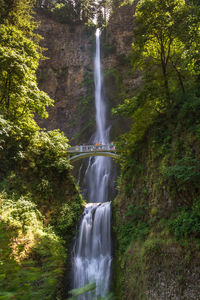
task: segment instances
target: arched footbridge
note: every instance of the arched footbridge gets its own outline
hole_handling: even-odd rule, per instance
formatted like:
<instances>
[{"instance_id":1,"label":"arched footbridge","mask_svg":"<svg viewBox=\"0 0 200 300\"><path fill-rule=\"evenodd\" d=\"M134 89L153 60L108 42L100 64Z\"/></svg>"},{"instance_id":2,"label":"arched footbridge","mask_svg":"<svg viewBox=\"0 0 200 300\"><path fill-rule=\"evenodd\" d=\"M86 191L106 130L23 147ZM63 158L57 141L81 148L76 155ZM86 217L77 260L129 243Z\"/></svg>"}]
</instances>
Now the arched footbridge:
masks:
<instances>
[{"instance_id":1,"label":"arched footbridge","mask_svg":"<svg viewBox=\"0 0 200 300\"><path fill-rule=\"evenodd\" d=\"M101 145L103 144L99 145L84 145L76 146L68 148L67 152L70 156L71 155L69 159L70 162L74 162L80 159L85 158L92 156L105 156L114 158L118 158L120 156L116 154L116 150L114 145L113 144Z\"/></svg>"}]
</instances>

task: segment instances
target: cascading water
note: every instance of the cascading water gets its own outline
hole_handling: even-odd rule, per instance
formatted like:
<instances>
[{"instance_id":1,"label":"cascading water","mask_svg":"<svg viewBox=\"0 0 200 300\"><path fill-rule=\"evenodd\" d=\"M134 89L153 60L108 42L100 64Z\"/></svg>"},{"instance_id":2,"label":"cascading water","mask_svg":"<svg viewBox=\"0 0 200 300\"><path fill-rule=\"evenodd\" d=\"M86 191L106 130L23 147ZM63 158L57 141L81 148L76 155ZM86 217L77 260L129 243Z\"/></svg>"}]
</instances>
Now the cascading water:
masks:
<instances>
[{"instance_id":1,"label":"cascading water","mask_svg":"<svg viewBox=\"0 0 200 300\"><path fill-rule=\"evenodd\" d=\"M109 289L109 284L111 268L111 263L112 259L111 254L111 202L108 202L108 194L109 180L111 169L111 162L110 158L102 157L98 156L89 160L88 166L85 175L88 192L88 203L85 208L82 218L79 230L79 233L76 239L73 251L73 288L79 288L89 283L96 282L96 296L105 296ZM96 52L94 65L95 79L95 96L96 118L96 131L91 141L93 143L109 144L109 129L106 122L106 105L102 96L102 81L100 55L100 32L97 28L96 35ZM89 293L87 295L79 296L78 300L94 300L94 296Z\"/></svg>"},{"instance_id":2,"label":"cascading water","mask_svg":"<svg viewBox=\"0 0 200 300\"><path fill-rule=\"evenodd\" d=\"M111 211L110 202L106 202L104 203L91 203L86 205L82 219L79 236L75 244L74 253L75 251L74 260L74 288L82 287L89 283L96 282L96 295L105 296L108 290L109 286L110 273L111 265L111 250L110 221ZM79 299L84 300L90 299L94 300L94 296L89 295L80 296Z\"/></svg>"},{"instance_id":3,"label":"cascading water","mask_svg":"<svg viewBox=\"0 0 200 300\"><path fill-rule=\"evenodd\" d=\"M89 160L88 167L85 174L85 181L87 182L88 190L88 202L104 202L108 201L109 181L110 177L111 165L111 160L110 158L98 156ZM106 105L102 93L102 78L101 71L100 48L100 32L97 28L96 35L96 51L94 67L95 79L95 96L96 118L96 131L90 142L94 144L104 144L104 145L109 143L109 134L110 126L107 127L106 118L107 113L106 109Z\"/></svg>"}]
</instances>

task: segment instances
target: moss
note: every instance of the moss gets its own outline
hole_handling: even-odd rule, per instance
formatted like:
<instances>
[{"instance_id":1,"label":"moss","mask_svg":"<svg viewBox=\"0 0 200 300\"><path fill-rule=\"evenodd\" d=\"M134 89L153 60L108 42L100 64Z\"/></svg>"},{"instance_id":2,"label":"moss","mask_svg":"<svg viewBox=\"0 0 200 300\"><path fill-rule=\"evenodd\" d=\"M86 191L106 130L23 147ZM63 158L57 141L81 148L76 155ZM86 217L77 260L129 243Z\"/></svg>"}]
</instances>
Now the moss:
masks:
<instances>
[{"instance_id":1,"label":"moss","mask_svg":"<svg viewBox=\"0 0 200 300\"><path fill-rule=\"evenodd\" d=\"M157 125L152 125L141 141L137 143L133 149L129 148L129 152L125 155L126 159L122 163L122 172L118 186L119 192L114 205L114 228L116 236L116 259L114 263L117 286L115 292L117 299L167 299L176 297L180 299L196 299L200 291L196 279L200 273L200 265L198 261L200 256L199 213L199 174L198 170L199 152L199 143L193 130L193 125L180 128L177 124L177 120L170 122L170 129L162 119ZM144 217L133 210L135 220L129 230L125 230L131 221L130 212L130 207L138 207L143 210ZM133 234L141 222L145 222L148 226L148 231L142 236Z\"/></svg>"},{"instance_id":2,"label":"moss","mask_svg":"<svg viewBox=\"0 0 200 300\"><path fill-rule=\"evenodd\" d=\"M130 300L135 299L162 299L167 292L172 297L176 295L181 298L183 295L188 293L188 289L191 289L191 295L193 295L194 291L196 296L198 293L198 286L194 287L193 281L198 275L198 268L200 267L198 262L199 250L195 245L191 252L191 247L188 245L182 248L175 240L169 236L156 234L152 232L145 241L134 241L129 247L124 255L117 251L117 259L115 262L115 268L114 270L118 272L117 275L115 291L116 299L126 299ZM193 300L197 297L191 296ZM184 286L187 282L188 287ZM195 266L195 271L193 270Z\"/></svg>"},{"instance_id":3,"label":"moss","mask_svg":"<svg viewBox=\"0 0 200 300\"><path fill-rule=\"evenodd\" d=\"M76 135L75 133L74 138L75 144L79 144L78 143L80 140L81 139L83 140L84 135L85 136L91 136L95 122L96 121L92 120L90 121L84 125L84 126L81 131L79 131ZM91 134L89 135L89 132L91 132Z\"/></svg>"},{"instance_id":4,"label":"moss","mask_svg":"<svg viewBox=\"0 0 200 300\"><path fill-rule=\"evenodd\" d=\"M107 43L104 43L103 48L103 52L105 56L112 55L112 54L116 54L116 46L115 45L111 45Z\"/></svg>"}]
</instances>

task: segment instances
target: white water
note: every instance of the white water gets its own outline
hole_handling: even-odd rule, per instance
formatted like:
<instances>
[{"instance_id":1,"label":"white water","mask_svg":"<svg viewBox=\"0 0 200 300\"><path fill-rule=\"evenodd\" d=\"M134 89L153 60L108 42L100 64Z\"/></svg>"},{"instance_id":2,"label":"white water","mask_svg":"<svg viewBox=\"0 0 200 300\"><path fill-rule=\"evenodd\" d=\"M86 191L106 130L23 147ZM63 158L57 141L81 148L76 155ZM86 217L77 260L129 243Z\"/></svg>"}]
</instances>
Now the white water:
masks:
<instances>
[{"instance_id":1,"label":"white water","mask_svg":"<svg viewBox=\"0 0 200 300\"><path fill-rule=\"evenodd\" d=\"M90 282L96 282L97 285L96 294L97 295L105 296L108 290L109 286L110 271L111 263L111 252L110 219L110 215L111 211L110 202L106 202L102 204L96 203L87 204L84 212L83 217L80 228L80 231L74 250L76 254L74 257L74 286L75 288L83 286ZM85 296L80 296L79 299L83 300L90 299L94 300L94 296L87 295Z\"/></svg>"},{"instance_id":2,"label":"white water","mask_svg":"<svg viewBox=\"0 0 200 300\"><path fill-rule=\"evenodd\" d=\"M96 296L105 296L109 289L109 285L112 259L111 254L111 204L108 198L109 179L111 170L111 162L110 158L102 157L92 157L89 161L85 176L87 182L88 194L88 203L85 208L82 218L79 230L79 233L76 239L73 251L73 288L78 288L82 287L88 283L96 282ZM109 128L106 127L106 106L102 94L102 81L100 55L100 32L97 28L96 37L96 52L94 64L95 82L95 96L96 118L96 132L90 142L95 143L109 144ZM87 295L79 296L78 300L95 300L94 295L87 293Z\"/></svg>"},{"instance_id":3,"label":"white water","mask_svg":"<svg viewBox=\"0 0 200 300\"><path fill-rule=\"evenodd\" d=\"M109 181L111 169L111 160L110 158L98 156L89 159L88 167L85 174L87 184L88 188L88 202L104 202L109 201L108 195L109 185ZM102 93L102 76L101 71L100 48L100 32L97 28L96 35L96 52L94 64L94 72L95 74L94 78L95 82L95 96L96 118L96 131L94 135L91 139L91 143L96 144L96 143L109 144L109 135L110 127L106 127L106 114L107 116L106 105Z\"/></svg>"}]
</instances>

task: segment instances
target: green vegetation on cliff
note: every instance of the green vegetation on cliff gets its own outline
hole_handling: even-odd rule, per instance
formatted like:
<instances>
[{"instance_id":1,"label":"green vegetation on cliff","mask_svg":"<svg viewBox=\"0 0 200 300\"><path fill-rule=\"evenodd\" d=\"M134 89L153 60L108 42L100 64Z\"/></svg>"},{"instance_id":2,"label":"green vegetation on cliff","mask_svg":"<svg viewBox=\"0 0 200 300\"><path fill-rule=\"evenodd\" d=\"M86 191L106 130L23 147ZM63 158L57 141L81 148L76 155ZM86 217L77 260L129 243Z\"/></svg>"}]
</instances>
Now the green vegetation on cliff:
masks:
<instances>
[{"instance_id":1,"label":"green vegetation on cliff","mask_svg":"<svg viewBox=\"0 0 200 300\"><path fill-rule=\"evenodd\" d=\"M36 0L36 7L42 9L45 14L59 22L66 24L76 24L87 23L94 19L95 11L96 4L94 0L78 0L74 1L70 0L55 0L57 1L47 0L42 1L40 0Z\"/></svg>"},{"instance_id":2,"label":"green vegetation on cliff","mask_svg":"<svg viewBox=\"0 0 200 300\"><path fill-rule=\"evenodd\" d=\"M1 1L0 14L1 18L0 33L0 242L0 299L62 299L62 284L65 275L70 243L74 233L76 223L82 209L83 202L75 183L70 173L70 167L66 154L68 146L68 140L58 129L50 132L41 131L34 119L35 113L40 117L47 117L46 107L53 104L53 100L45 93L38 89L36 77L36 72L39 61L42 57L41 50L38 44L39 37L32 32L36 25L31 15L33 1Z\"/></svg>"},{"instance_id":3,"label":"green vegetation on cliff","mask_svg":"<svg viewBox=\"0 0 200 300\"><path fill-rule=\"evenodd\" d=\"M200 26L199 18L200 12L199 6L190 1L174 0L167 1L149 0L144 0L138 2L136 14L132 58L133 75L139 71L142 77L142 85L133 93L133 97L127 99L114 110L114 114L121 114L132 120L132 125L130 131L123 135L118 142L118 149L122 158L121 163L122 171L119 183L119 194L114 203L114 220L116 236L116 246L115 279L117 283L115 287L117 299L172 299L176 297L180 299L197 299L200 293L198 280L200 272L199 258L200 254L200 200L199 193L200 171L200 138L199 131L200 87L199 82L200 70L199 66Z\"/></svg>"}]
</instances>

